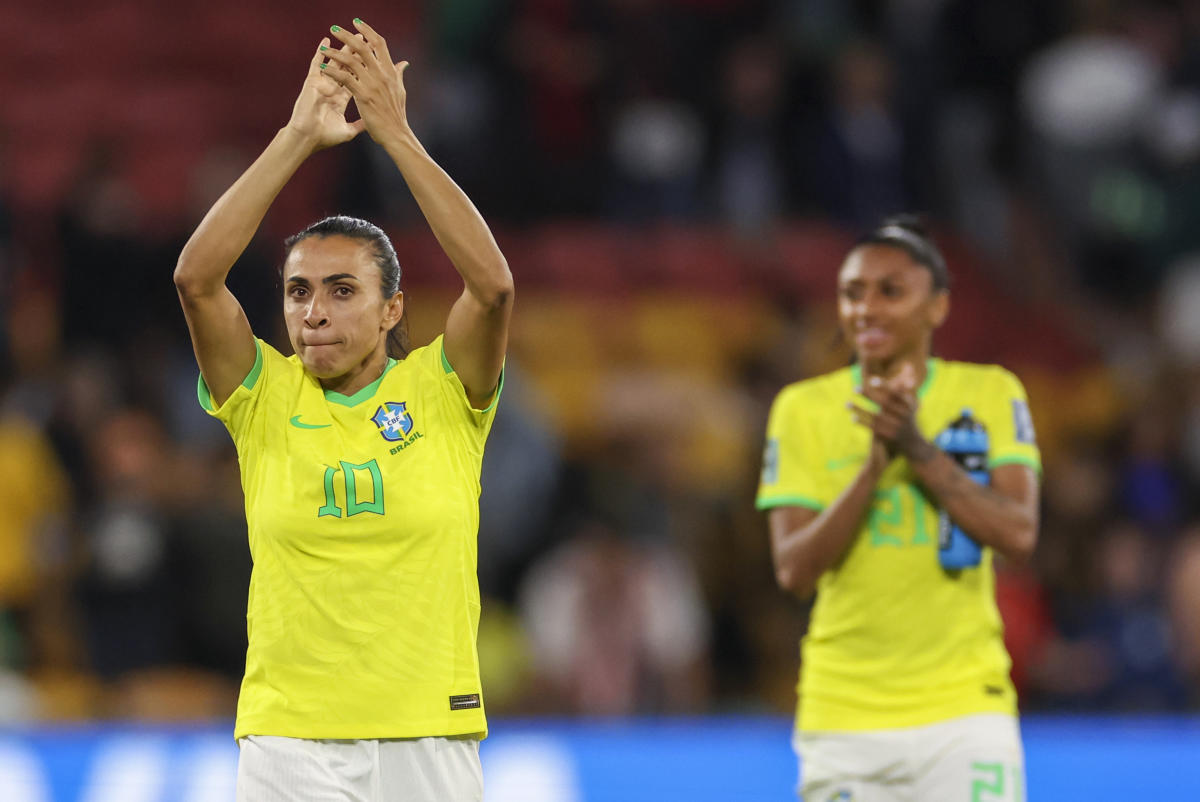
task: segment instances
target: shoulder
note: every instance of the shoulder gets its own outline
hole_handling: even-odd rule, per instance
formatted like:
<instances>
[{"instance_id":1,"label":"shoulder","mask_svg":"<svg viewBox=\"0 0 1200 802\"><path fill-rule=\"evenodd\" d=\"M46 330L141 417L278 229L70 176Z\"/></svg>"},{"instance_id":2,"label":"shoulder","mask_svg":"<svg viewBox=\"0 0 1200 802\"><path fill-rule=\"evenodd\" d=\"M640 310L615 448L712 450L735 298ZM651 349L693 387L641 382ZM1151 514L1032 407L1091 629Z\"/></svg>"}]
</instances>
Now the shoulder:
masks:
<instances>
[{"instance_id":1,"label":"shoulder","mask_svg":"<svg viewBox=\"0 0 1200 802\"><path fill-rule=\"evenodd\" d=\"M951 384L959 388L969 388L981 393L994 393L998 392L1009 393L1015 390L1023 394L1023 387L1016 375L1005 367L995 364L937 360L937 369L947 384Z\"/></svg>"},{"instance_id":2,"label":"shoulder","mask_svg":"<svg viewBox=\"0 0 1200 802\"><path fill-rule=\"evenodd\" d=\"M409 375L420 374L424 376L432 375L435 379L452 372L445 358L443 346L443 335L439 335L427 345L414 348L401 360L396 365L397 370L393 372L403 375Z\"/></svg>"}]
</instances>

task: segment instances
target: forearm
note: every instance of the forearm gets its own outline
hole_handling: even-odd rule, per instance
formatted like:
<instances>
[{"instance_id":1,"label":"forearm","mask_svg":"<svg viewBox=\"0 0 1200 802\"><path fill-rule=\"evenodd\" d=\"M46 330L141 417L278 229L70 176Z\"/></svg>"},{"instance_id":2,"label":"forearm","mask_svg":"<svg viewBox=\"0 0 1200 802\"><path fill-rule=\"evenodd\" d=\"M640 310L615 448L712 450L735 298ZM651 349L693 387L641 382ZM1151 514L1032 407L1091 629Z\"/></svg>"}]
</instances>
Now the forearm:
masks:
<instances>
[{"instance_id":1,"label":"forearm","mask_svg":"<svg viewBox=\"0 0 1200 802\"><path fill-rule=\"evenodd\" d=\"M1009 559L1022 563L1030 557L1035 546L1038 523L1035 505L1028 505L975 481L951 458L928 443L928 449L910 458L910 464L919 481L955 523L980 544L989 546Z\"/></svg>"},{"instance_id":2,"label":"forearm","mask_svg":"<svg viewBox=\"0 0 1200 802\"><path fill-rule=\"evenodd\" d=\"M261 155L221 197L207 213L182 250L175 270L175 280L181 291L198 294L211 293L222 286L230 269L250 242L272 202L313 149L312 143L291 129L286 127L279 131Z\"/></svg>"},{"instance_id":3,"label":"forearm","mask_svg":"<svg viewBox=\"0 0 1200 802\"><path fill-rule=\"evenodd\" d=\"M408 126L381 143L402 174L411 192L439 243L463 279L468 291L485 307L492 308L502 305L512 293L512 277L506 261L486 223L472 202L443 169L432 159Z\"/></svg>"},{"instance_id":4,"label":"forearm","mask_svg":"<svg viewBox=\"0 0 1200 802\"><path fill-rule=\"evenodd\" d=\"M867 465L835 500L804 526L772 534L776 577L779 585L802 599L810 596L814 591L819 577L841 560L858 534L863 518L870 506L883 466L872 463Z\"/></svg>"}]
</instances>

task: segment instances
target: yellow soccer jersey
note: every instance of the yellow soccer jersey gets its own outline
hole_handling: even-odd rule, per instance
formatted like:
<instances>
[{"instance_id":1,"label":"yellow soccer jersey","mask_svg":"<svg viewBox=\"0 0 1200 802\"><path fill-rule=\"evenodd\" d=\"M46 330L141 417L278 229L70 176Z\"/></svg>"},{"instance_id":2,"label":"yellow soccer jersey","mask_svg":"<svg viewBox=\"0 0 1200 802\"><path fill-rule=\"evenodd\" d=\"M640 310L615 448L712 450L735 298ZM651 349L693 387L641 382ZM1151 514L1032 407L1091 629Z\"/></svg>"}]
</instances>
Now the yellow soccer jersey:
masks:
<instances>
[{"instance_id":1,"label":"yellow soccer jersey","mask_svg":"<svg viewBox=\"0 0 1200 802\"><path fill-rule=\"evenodd\" d=\"M1016 713L1016 700L995 599L991 549L985 548L981 566L950 573L940 566L937 549L939 509L923 491L905 460L896 458L883 473L862 526L843 560L820 576L808 633L802 641L797 726L803 731L862 730L917 726L973 713L989 712ZM845 406L861 383L860 368L854 366L788 386L776 398L769 417L764 469L757 500L758 509L801 505L818 511L833 502L851 482L868 457L870 430L854 422ZM987 428L990 466L1019 463L1040 471L1040 459L1023 386L1003 367L928 360L927 377L919 391L918 427L930 441L966 409Z\"/></svg>"},{"instance_id":2,"label":"yellow soccer jersey","mask_svg":"<svg viewBox=\"0 0 1200 802\"><path fill-rule=\"evenodd\" d=\"M248 650L234 737L254 734L327 739L364 739L486 734L476 644L480 606L476 568L481 459L496 407L474 411L460 381L445 358L440 337L401 361L390 360L382 377L350 397L324 390L295 357L286 358L261 340L254 369L218 410L200 379L200 404L229 428L239 455L253 566L248 602Z\"/></svg>"}]
</instances>

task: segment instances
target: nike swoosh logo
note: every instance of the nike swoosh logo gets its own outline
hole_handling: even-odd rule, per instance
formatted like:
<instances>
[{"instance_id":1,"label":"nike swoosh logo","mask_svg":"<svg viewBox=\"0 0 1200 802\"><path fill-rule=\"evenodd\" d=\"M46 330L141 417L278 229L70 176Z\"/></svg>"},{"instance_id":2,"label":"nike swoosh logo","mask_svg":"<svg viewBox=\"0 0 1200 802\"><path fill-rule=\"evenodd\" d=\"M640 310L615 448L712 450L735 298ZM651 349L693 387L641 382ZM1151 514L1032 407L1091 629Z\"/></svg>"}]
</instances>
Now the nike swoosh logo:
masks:
<instances>
[{"instance_id":1,"label":"nike swoosh logo","mask_svg":"<svg viewBox=\"0 0 1200 802\"><path fill-rule=\"evenodd\" d=\"M300 421L300 416L298 415L291 418L290 421L291 425L303 429L318 429L330 427L330 424L320 424L316 425L312 424L307 424Z\"/></svg>"},{"instance_id":2,"label":"nike swoosh logo","mask_svg":"<svg viewBox=\"0 0 1200 802\"><path fill-rule=\"evenodd\" d=\"M866 460L865 455L855 455L838 459L830 460L826 462L826 470L838 470L847 467L860 464Z\"/></svg>"}]
</instances>

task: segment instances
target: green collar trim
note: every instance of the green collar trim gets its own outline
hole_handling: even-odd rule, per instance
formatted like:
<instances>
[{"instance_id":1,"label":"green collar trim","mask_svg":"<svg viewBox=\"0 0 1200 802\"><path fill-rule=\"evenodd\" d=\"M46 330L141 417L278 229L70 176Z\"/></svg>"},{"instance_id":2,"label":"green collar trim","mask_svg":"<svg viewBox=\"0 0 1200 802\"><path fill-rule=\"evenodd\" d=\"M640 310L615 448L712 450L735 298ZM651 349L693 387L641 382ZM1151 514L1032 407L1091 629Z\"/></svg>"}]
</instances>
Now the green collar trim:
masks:
<instances>
[{"instance_id":1,"label":"green collar trim","mask_svg":"<svg viewBox=\"0 0 1200 802\"><path fill-rule=\"evenodd\" d=\"M941 360L936 358L930 358L926 360L926 375L921 385L917 391L917 395L918 399L922 399L925 395L931 386L939 367ZM862 384L862 370L861 363L856 362L850 366L852 386L858 389Z\"/></svg>"},{"instance_id":2,"label":"green collar trim","mask_svg":"<svg viewBox=\"0 0 1200 802\"><path fill-rule=\"evenodd\" d=\"M382 374L370 384L362 388L350 397L335 391L325 390L324 395L327 401L348 407L353 407L374 396L387 373L398 363L395 359L389 357L387 364Z\"/></svg>"}]
</instances>

